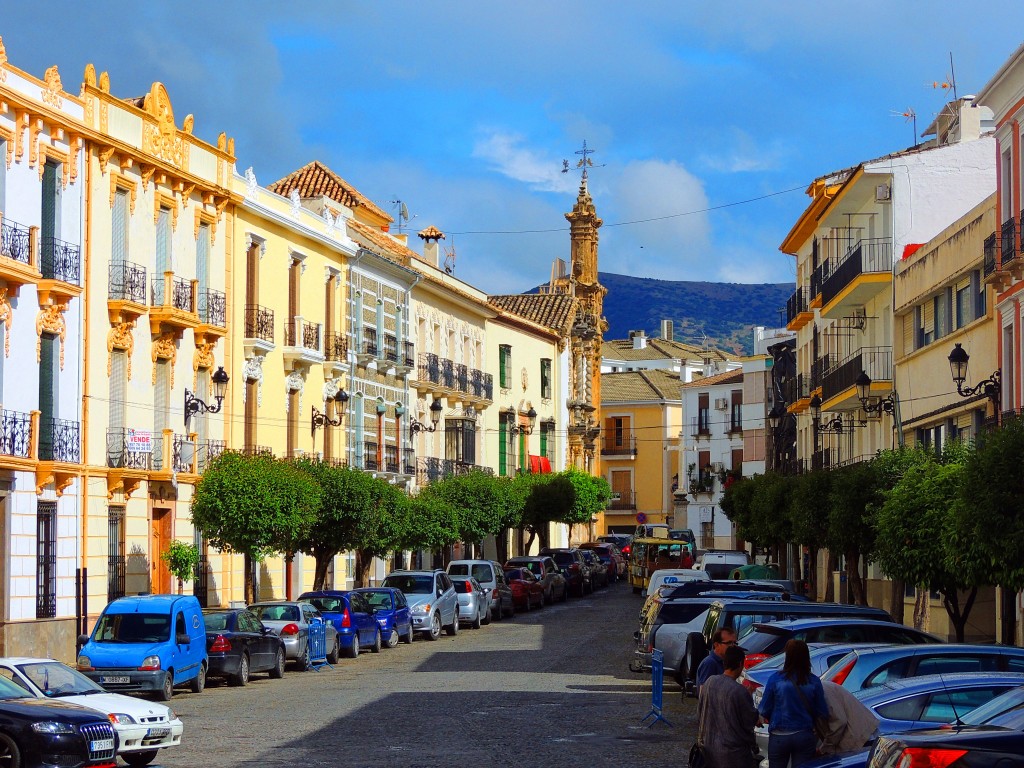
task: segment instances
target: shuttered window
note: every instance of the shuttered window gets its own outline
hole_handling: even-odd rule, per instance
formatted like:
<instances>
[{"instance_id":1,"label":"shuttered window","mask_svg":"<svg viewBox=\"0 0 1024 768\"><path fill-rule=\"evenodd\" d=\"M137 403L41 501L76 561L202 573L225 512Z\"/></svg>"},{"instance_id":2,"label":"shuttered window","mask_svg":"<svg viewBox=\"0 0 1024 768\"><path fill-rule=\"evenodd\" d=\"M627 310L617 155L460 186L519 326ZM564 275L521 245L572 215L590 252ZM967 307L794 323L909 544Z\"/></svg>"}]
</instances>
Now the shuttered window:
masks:
<instances>
[{"instance_id":1,"label":"shuttered window","mask_svg":"<svg viewBox=\"0 0 1024 768\"><path fill-rule=\"evenodd\" d=\"M920 334L921 346L925 346L931 343L935 340L934 305L933 301L928 301L919 306L920 322Z\"/></svg>"},{"instance_id":2,"label":"shuttered window","mask_svg":"<svg viewBox=\"0 0 1024 768\"><path fill-rule=\"evenodd\" d=\"M56 616L56 556L57 552L56 527L57 503L52 501L37 501L37 513L36 614L36 618L52 618Z\"/></svg>"},{"instance_id":3,"label":"shuttered window","mask_svg":"<svg viewBox=\"0 0 1024 768\"><path fill-rule=\"evenodd\" d=\"M112 215L112 227L111 264L115 267L121 267L128 259L128 192L120 188L116 190Z\"/></svg>"},{"instance_id":4,"label":"shuttered window","mask_svg":"<svg viewBox=\"0 0 1024 768\"><path fill-rule=\"evenodd\" d=\"M208 224L202 223L200 226L196 249L196 278L198 282L198 288L201 294L209 288L210 277L209 272L210 242L210 229Z\"/></svg>"},{"instance_id":5,"label":"shuttered window","mask_svg":"<svg viewBox=\"0 0 1024 768\"><path fill-rule=\"evenodd\" d=\"M541 359L540 366L541 398L548 399L552 398L551 385L551 365L552 361L549 359Z\"/></svg>"},{"instance_id":6,"label":"shuttered window","mask_svg":"<svg viewBox=\"0 0 1024 768\"><path fill-rule=\"evenodd\" d=\"M252 379L247 379L245 383L245 398L244 431L243 439L245 450L255 450L257 434L258 393L259 381Z\"/></svg>"},{"instance_id":7,"label":"shuttered window","mask_svg":"<svg viewBox=\"0 0 1024 768\"><path fill-rule=\"evenodd\" d=\"M156 363L156 383L154 389L154 436L157 440L162 438L164 430L168 428L169 422L170 390L170 360L163 358L159 358Z\"/></svg>"},{"instance_id":8,"label":"shuttered window","mask_svg":"<svg viewBox=\"0 0 1024 768\"><path fill-rule=\"evenodd\" d=\"M506 389L510 387L511 349L510 345L499 345L499 386Z\"/></svg>"},{"instance_id":9,"label":"shuttered window","mask_svg":"<svg viewBox=\"0 0 1024 768\"><path fill-rule=\"evenodd\" d=\"M504 414L499 414L499 418L498 431L499 435L498 458L498 474L501 476L508 476L507 455L508 457L508 424Z\"/></svg>"},{"instance_id":10,"label":"shuttered window","mask_svg":"<svg viewBox=\"0 0 1024 768\"><path fill-rule=\"evenodd\" d=\"M109 395L108 428L111 434L111 439L120 442L125 425L125 415L127 379L127 351L119 349L112 349L110 355L111 371L108 386Z\"/></svg>"},{"instance_id":11,"label":"shuttered window","mask_svg":"<svg viewBox=\"0 0 1024 768\"><path fill-rule=\"evenodd\" d=\"M902 327L902 354L907 355L914 351L916 347L915 342L915 313L911 312L901 317Z\"/></svg>"},{"instance_id":12,"label":"shuttered window","mask_svg":"<svg viewBox=\"0 0 1024 768\"><path fill-rule=\"evenodd\" d=\"M165 285L165 273L170 270L171 259L170 224L170 215L168 209L162 207L157 216L155 267L153 304L162 305L171 301L170 293L171 285Z\"/></svg>"},{"instance_id":13,"label":"shuttered window","mask_svg":"<svg viewBox=\"0 0 1024 768\"><path fill-rule=\"evenodd\" d=\"M985 315L987 311L987 285L981 280L981 270L975 270L971 276L971 281L972 291L976 299L975 306L975 318L979 318Z\"/></svg>"}]
</instances>

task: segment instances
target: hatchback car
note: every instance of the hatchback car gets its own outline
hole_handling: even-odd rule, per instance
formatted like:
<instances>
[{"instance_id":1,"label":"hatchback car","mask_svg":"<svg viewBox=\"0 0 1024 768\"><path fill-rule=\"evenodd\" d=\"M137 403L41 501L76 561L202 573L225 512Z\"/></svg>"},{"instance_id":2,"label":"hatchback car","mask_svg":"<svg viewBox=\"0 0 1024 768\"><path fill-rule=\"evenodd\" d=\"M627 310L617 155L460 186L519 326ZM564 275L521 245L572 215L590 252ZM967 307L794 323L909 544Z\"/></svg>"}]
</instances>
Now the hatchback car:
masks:
<instances>
[{"instance_id":1,"label":"hatchback car","mask_svg":"<svg viewBox=\"0 0 1024 768\"><path fill-rule=\"evenodd\" d=\"M496 561L486 560L453 560L448 565L446 571L449 576L470 576L476 579L490 594L490 612L493 619L500 619L514 610L511 593L504 581L504 570L502 565Z\"/></svg>"},{"instance_id":2,"label":"hatchback car","mask_svg":"<svg viewBox=\"0 0 1024 768\"><path fill-rule=\"evenodd\" d=\"M614 583L626 575L626 560L613 544L598 542L591 542L580 545L580 549L593 551L605 566L607 570L607 578L609 583Z\"/></svg>"},{"instance_id":3,"label":"hatchback car","mask_svg":"<svg viewBox=\"0 0 1024 768\"><path fill-rule=\"evenodd\" d=\"M326 621L320 612L310 603L301 601L268 601L249 605L248 609L266 626L283 641L286 652L286 659L293 662L299 670L306 670L310 668L309 626L315 621L326 622L326 637L327 661L332 664L337 663L339 652L339 644L337 632L331 623Z\"/></svg>"},{"instance_id":4,"label":"hatchback car","mask_svg":"<svg viewBox=\"0 0 1024 768\"><path fill-rule=\"evenodd\" d=\"M924 675L966 672L1024 672L1024 648L1005 646L958 644L933 645L856 649L835 663L822 677L854 692L882 684L891 680Z\"/></svg>"},{"instance_id":5,"label":"hatchback car","mask_svg":"<svg viewBox=\"0 0 1024 768\"><path fill-rule=\"evenodd\" d=\"M580 596L593 591L590 571L585 562L580 551L576 548L546 548L539 551L540 556L548 556L553 559L566 579L568 587L570 593Z\"/></svg>"},{"instance_id":6,"label":"hatchback car","mask_svg":"<svg viewBox=\"0 0 1024 768\"><path fill-rule=\"evenodd\" d=\"M451 637L457 635L459 628L457 594L448 574L440 570L430 571L401 570L392 572L384 579L382 586L401 590L409 604L414 630L423 633L431 640L439 639L443 627Z\"/></svg>"},{"instance_id":7,"label":"hatchback car","mask_svg":"<svg viewBox=\"0 0 1024 768\"><path fill-rule=\"evenodd\" d=\"M512 591L515 602L517 608L528 611L535 607L539 608L544 605L544 597L543 588L532 572L524 568L512 568L505 571L506 579Z\"/></svg>"},{"instance_id":8,"label":"hatchback car","mask_svg":"<svg viewBox=\"0 0 1024 768\"><path fill-rule=\"evenodd\" d=\"M609 577L608 566L602 562L597 553L592 550L584 549L579 549L580 552L590 572L591 583L593 588L603 587L607 587L609 583Z\"/></svg>"},{"instance_id":9,"label":"hatchback car","mask_svg":"<svg viewBox=\"0 0 1024 768\"><path fill-rule=\"evenodd\" d=\"M231 685L246 686L252 673L268 672L271 678L281 678L285 674L286 652L283 640L247 609L204 609L203 618L206 630L209 661L208 676L226 678Z\"/></svg>"},{"instance_id":10,"label":"hatchback car","mask_svg":"<svg viewBox=\"0 0 1024 768\"><path fill-rule=\"evenodd\" d=\"M473 577L465 576L456 576L451 579L457 593L459 609L459 621L464 622L476 629L490 622L490 594Z\"/></svg>"},{"instance_id":11,"label":"hatchback car","mask_svg":"<svg viewBox=\"0 0 1024 768\"><path fill-rule=\"evenodd\" d=\"M414 632L408 603L404 595L400 590L382 587L371 587L354 590L365 596L368 603L374 610L374 615L381 629L386 647L391 648L396 647L400 639L408 644L413 642Z\"/></svg>"},{"instance_id":12,"label":"hatchback car","mask_svg":"<svg viewBox=\"0 0 1024 768\"><path fill-rule=\"evenodd\" d=\"M155 759L159 750L180 744L184 728L181 720L166 705L114 693L110 693L76 670L53 659L16 657L0 658L0 676L16 684L25 690L25 695L43 699L57 700L97 710L105 714L113 725L118 739L117 753L131 766L145 766ZM5 764L0 750L0 766Z\"/></svg>"},{"instance_id":13,"label":"hatchback car","mask_svg":"<svg viewBox=\"0 0 1024 768\"><path fill-rule=\"evenodd\" d=\"M568 591L567 582L554 560L549 556L521 556L512 558L505 563L505 568L525 568L535 575L544 589L545 603L550 604L554 602L566 602Z\"/></svg>"},{"instance_id":14,"label":"hatchback car","mask_svg":"<svg viewBox=\"0 0 1024 768\"><path fill-rule=\"evenodd\" d=\"M298 599L311 603L336 630L341 654L348 658L356 658L362 648L367 648L376 653L380 652L383 642L383 633L376 619L374 610L360 593L340 590L323 590L301 594Z\"/></svg>"},{"instance_id":15,"label":"hatchback car","mask_svg":"<svg viewBox=\"0 0 1024 768\"><path fill-rule=\"evenodd\" d=\"M820 677L837 661L845 656L852 650L869 647L880 647L875 644L844 644L816 643L810 642L808 646L812 673ZM745 668L737 680L754 694L763 687L774 672L781 670L785 661L785 653L781 652L753 666Z\"/></svg>"}]
</instances>

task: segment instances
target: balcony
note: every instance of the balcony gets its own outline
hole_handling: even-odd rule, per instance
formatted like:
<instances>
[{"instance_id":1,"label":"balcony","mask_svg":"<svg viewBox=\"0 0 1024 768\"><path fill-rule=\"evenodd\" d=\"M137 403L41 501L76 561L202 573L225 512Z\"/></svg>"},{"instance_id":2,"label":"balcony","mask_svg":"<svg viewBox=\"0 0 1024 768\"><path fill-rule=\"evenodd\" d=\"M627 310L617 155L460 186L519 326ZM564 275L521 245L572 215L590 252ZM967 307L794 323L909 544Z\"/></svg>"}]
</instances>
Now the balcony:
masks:
<instances>
[{"instance_id":1,"label":"balcony","mask_svg":"<svg viewBox=\"0 0 1024 768\"><path fill-rule=\"evenodd\" d=\"M217 458L226 451L226 442L221 440L205 440L196 444L196 471L200 473L204 472L216 458Z\"/></svg>"},{"instance_id":2,"label":"balcony","mask_svg":"<svg viewBox=\"0 0 1024 768\"><path fill-rule=\"evenodd\" d=\"M243 447L239 452L243 455L250 456L260 456L270 458L274 458L274 452L272 447L269 446L253 445Z\"/></svg>"},{"instance_id":3,"label":"balcony","mask_svg":"<svg viewBox=\"0 0 1024 768\"><path fill-rule=\"evenodd\" d=\"M379 446L377 442L366 441L363 445L363 469L370 471L380 471L380 459L378 455L378 450Z\"/></svg>"},{"instance_id":4,"label":"balcony","mask_svg":"<svg viewBox=\"0 0 1024 768\"><path fill-rule=\"evenodd\" d=\"M809 309L821 308L822 304L822 299L821 295L823 282L829 273L829 263L827 259L819 264L812 272L809 285Z\"/></svg>"},{"instance_id":5,"label":"balcony","mask_svg":"<svg viewBox=\"0 0 1024 768\"><path fill-rule=\"evenodd\" d=\"M339 332L331 332L324 335L324 356L326 361L343 362L347 360L348 345L347 340L344 334Z\"/></svg>"},{"instance_id":6,"label":"balcony","mask_svg":"<svg viewBox=\"0 0 1024 768\"><path fill-rule=\"evenodd\" d=\"M365 363L372 359L376 358L378 354L378 338L376 328L369 326L364 326L362 330L362 336L360 345L357 354L361 362Z\"/></svg>"},{"instance_id":7,"label":"balcony","mask_svg":"<svg viewBox=\"0 0 1024 768\"><path fill-rule=\"evenodd\" d=\"M491 468L455 460L430 457L420 457L416 463L417 484L424 485L450 477L467 474L478 471L492 476L493 472Z\"/></svg>"},{"instance_id":8,"label":"balcony","mask_svg":"<svg viewBox=\"0 0 1024 768\"><path fill-rule=\"evenodd\" d=\"M996 272L998 267L997 248L997 237L994 232L985 238L983 248L984 264L983 271L984 277L988 280L989 276Z\"/></svg>"},{"instance_id":9,"label":"balcony","mask_svg":"<svg viewBox=\"0 0 1024 768\"><path fill-rule=\"evenodd\" d=\"M636 509L635 493L632 490L628 491L623 491L613 492L612 497L608 503L608 509L612 510L631 511Z\"/></svg>"},{"instance_id":10,"label":"balcony","mask_svg":"<svg viewBox=\"0 0 1024 768\"><path fill-rule=\"evenodd\" d=\"M690 417L690 435L697 438L710 437L711 432L710 428L708 411L705 409L699 417Z\"/></svg>"},{"instance_id":11,"label":"balcony","mask_svg":"<svg viewBox=\"0 0 1024 768\"><path fill-rule=\"evenodd\" d=\"M806 285L797 288L788 300L786 308L786 327L790 330L799 330L808 322L813 319L814 315L813 311L809 306L809 289Z\"/></svg>"},{"instance_id":12,"label":"balcony","mask_svg":"<svg viewBox=\"0 0 1024 768\"><path fill-rule=\"evenodd\" d=\"M41 305L53 303L63 304L82 293L81 280L81 254L79 246L51 237L45 237L40 239L40 270L42 279L36 284Z\"/></svg>"},{"instance_id":13,"label":"balcony","mask_svg":"<svg viewBox=\"0 0 1024 768\"><path fill-rule=\"evenodd\" d=\"M40 423L40 428L38 452L40 461L70 464L81 464L80 426L79 422L49 418L41 418Z\"/></svg>"},{"instance_id":14,"label":"balcony","mask_svg":"<svg viewBox=\"0 0 1024 768\"><path fill-rule=\"evenodd\" d=\"M627 435L623 436L615 436L611 439L605 442L601 449L601 456L613 459L619 458L622 459L635 459L637 454L637 438L632 435Z\"/></svg>"},{"instance_id":15,"label":"balcony","mask_svg":"<svg viewBox=\"0 0 1024 768\"><path fill-rule=\"evenodd\" d=\"M405 341L403 343L402 356L399 361L401 365L408 369L412 369L415 365L415 348L413 342Z\"/></svg>"},{"instance_id":16,"label":"balcony","mask_svg":"<svg viewBox=\"0 0 1024 768\"><path fill-rule=\"evenodd\" d=\"M17 288L25 284L37 284L41 277L38 267L38 258L35 245L38 228L25 226L0 217L0 277L13 289L12 293L17 293Z\"/></svg>"},{"instance_id":17,"label":"balcony","mask_svg":"<svg viewBox=\"0 0 1024 768\"><path fill-rule=\"evenodd\" d=\"M403 451L403 465L402 470L403 474L411 476L416 474L416 458L414 448L405 448Z\"/></svg>"},{"instance_id":18,"label":"balcony","mask_svg":"<svg viewBox=\"0 0 1024 768\"><path fill-rule=\"evenodd\" d=\"M822 316L835 319L852 313L852 307L864 305L873 297L891 286L893 266L891 239L887 238L861 239L846 253L822 282L821 293L823 306L821 312Z\"/></svg>"},{"instance_id":19,"label":"balcony","mask_svg":"<svg viewBox=\"0 0 1024 768\"><path fill-rule=\"evenodd\" d=\"M461 401L476 406L489 404L493 397L493 376L430 353L419 354L416 378L412 383L420 393Z\"/></svg>"},{"instance_id":20,"label":"balcony","mask_svg":"<svg viewBox=\"0 0 1024 768\"><path fill-rule=\"evenodd\" d=\"M111 323L116 324L135 320L147 311L146 294L147 290L146 269L140 265L124 261L110 263L108 269L108 312Z\"/></svg>"},{"instance_id":21,"label":"balcony","mask_svg":"<svg viewBox=\"0 0 1024 768\"><path fill-rule=\"evenodd\" d=\"M254 354L264 355L274 348L274 314L273 310L254 304L246 304L244 311L244 331L243 344L246 358L250 357Z\"/></svg>"},{"instance_id":22,"label":"balcony","mask_svg":"<svg viewBox=\"0 0 1024 768\"><path fill-rule=\"evenodd\" d=\"M384 455L385 469L386 472L397 474L400 472L401 465L399 459L399 451L397 445L385 445Z\"/></svg>"},{"instance_id":23,"label":"balcony","mask_svg":"<svg viewBox=\"0 0 1024 768\"><path fill-rule=\"evenodd\" d=\"M862 370L871 378L871 397L883 395L892 390L893 367L891 347L869 347L860 349L827 372L824 377L822 388L822 411L845 411L861 409L861 403L857 395L856 380Z\"/></svg>"},{"instance_id":24,"label":"balcony","mask_svg":"<svg viewBox=\"0 0 1024 768\"><path fill-rule=\"evenodd\" d=\"M391 334L384 334L383 359L393 364L397 364L399 358L398 351L398 345L397 338Z\"/></svg>"},{"instance_id":25,"label":"balcony","mask_svg":"<svg viewBox=\"0 0 1024 768\"><path fill-rule=\"evenodd\" d=\"M27 459L31 458L32 439L32 418L30 414L6 410L1 410L0 415L0 455Z\"/></svg>"},{"instance_id":26,"label":"balcony","mask_svg":"<svg viewBox=\"0 0 1024 768\"><path fill-rule=\"evenodd\" d=\"M801 373L786 380L783 387L785 402L788 406L799 403L810 398L810 384L811 376Z\"/></svg>"},{"instance_id":27,"label":"balcony","mask_svg":"<svg viewBox=\"0 0 1024 768\"><path fill-rule=\"evenodd\" d=\"M323 363L325 358L322 343L322 325L308 322L299 317L294 317L291 321L284 323L284 343L282 349L286 365L290 367L297 363L304 365L310 365L316 363Z\"/></svg>"},{"instance_id":28,"label":"balcony","mask_svg":"<svg viewBox=\"0 0 1024 768\"><path fill-rule=\"evenodd\" d=\"M1013 260L1017 254L1016 243L1015 241L1017 232L1016 220L1013 217L1003 222L1000 232L1000 266L1005 269L1009 262Z\"/></svg>"},{"instance_id":29,"label":"balcony","mask_svg":"<svg viewBox=\"0 0 1024 768\"><path fill-rule=\"evenodd\" d=\"M144 471L152 470L154 463L154 447L159 453L160 439L154 439L149 431L138 430L127 428L107 431L107 451L106 466L111 468Z\"/></svg>"},{"instance_id":30,"label":"balcony","mask_svg":"<svg viewBox=\"0 0 1024 768\"><path fill-rule=\"evenodd\" d=\"M172 272L166 272L162 275L153 276L151 287L151 308L149 314L151 332L155 335L170 330L178 334L189 328L196 328L200 322L196 310L196 283L182 278L175 278Z\"/></svg>"},{"instance_id":31,"label":"balcony","mask_svg":"<svg viewBox=\"0 0 1024 768\"><path fill-rule=\"evenodd\" d=\"M199 325L196 329L196 334L199 335L220 337L226 335L227 326L226 321L226 297L223 292L207 288L203 288L198 291L197 303L199 320Z\"/></svg>"}]
</instances>

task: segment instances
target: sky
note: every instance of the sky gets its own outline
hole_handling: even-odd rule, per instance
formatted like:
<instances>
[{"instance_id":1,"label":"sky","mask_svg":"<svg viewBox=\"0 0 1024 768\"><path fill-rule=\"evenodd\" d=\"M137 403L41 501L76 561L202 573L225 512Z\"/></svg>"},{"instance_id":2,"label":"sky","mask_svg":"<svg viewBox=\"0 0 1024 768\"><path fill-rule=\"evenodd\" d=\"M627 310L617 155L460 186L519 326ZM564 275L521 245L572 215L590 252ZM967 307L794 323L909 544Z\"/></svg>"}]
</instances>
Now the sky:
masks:
<instances>
[{"instance_id":1,"label":"sky","mask_svg":"<svg viewBox=\"0 0 1024 768\"><path fill-rule=\"evenodd\" d=\"M39 77L57 63L66 90L76 92L87 62L109 73L112 93L123 98L144 95L154 80L166 84L178 124L192 112L197 136L213 143L222 130L234 138L239 173L250 167L265 186L316 158L395 217L401 200L409 211L410 248L422 249L415 233L432 224L447 234L443 246L456 251L455 275L490 293L513 293L548 281L553 260L570 256L567 222L581 179L575 166L584 141L592 149L589 188L604 225L600 231L600 271L644 277L748 283L793 281L795 265L778 247L806 205L805 189L817 177L914 144L914 123L901 114L913 110L920 134L952 94L936 84L955 80L958 96L979 92L1022 41L1024 4L1017 0L973 2L865 0L854 4L816 0L701 2L680 0L460 2L206 0L160 3L119 0L0 0L0 33L11 64Z\"/></svg>"}]
</instances>

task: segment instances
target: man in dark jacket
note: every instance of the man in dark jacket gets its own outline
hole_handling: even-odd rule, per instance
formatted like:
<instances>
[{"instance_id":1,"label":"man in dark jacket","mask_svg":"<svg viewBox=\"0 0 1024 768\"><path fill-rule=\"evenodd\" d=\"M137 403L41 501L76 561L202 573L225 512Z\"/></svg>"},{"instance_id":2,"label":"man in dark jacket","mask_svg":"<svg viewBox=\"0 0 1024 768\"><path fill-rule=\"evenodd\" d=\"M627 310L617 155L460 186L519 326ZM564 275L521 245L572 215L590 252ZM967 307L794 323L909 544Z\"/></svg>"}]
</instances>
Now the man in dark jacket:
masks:
<instances>
[{"instance_id":1,"label":"man in dark jacket","mask_svg":"<svg viewBox=\"0 0 1024 768\"><path fill-rule=\"evenodd\" d=\"M726 648L723 655L724 672L719 675L713 675L703 684L698 703L699 742L703 745L709 768L752 768L757 747L754 732L758 717L758 713L752 702L751 693L737 681L744 668L745 653L742 648L732 645Z\"/></svg>"},{"instance_id":2,"label":"man in dark jacket","mask_svg":"<svg viewBox=\"0 0 1024 768\"><path fill-rule=\"evenodd\" d=\"M724 670L723 659L726 649L737 645L735 632L729 628L722 628L713 632L711 650L698 666L695 681L696 686L695 693L698 697L703 686L710 677L722 674Z\"/></svg>"}]
</instances>

